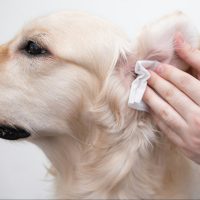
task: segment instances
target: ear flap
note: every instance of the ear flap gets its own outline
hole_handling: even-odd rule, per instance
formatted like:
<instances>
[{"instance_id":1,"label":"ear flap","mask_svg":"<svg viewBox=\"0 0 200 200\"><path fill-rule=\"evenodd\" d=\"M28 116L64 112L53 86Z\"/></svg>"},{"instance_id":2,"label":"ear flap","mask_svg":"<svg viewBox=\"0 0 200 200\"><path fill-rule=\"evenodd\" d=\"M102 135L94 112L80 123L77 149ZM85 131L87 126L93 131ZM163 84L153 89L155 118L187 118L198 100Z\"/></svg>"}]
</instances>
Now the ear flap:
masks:
<instances>
[{"instance_id":1,"label":"ear flap","mask_svg":"<svg viewBox=\"0 0 200 200\"><path fill-rule=\"evenodd\" d=\"M146 26L144 28L139 35L137 39L137 50L138 54L137 59L155 60L166 63L172 64L183 70L187 70L188 66L183 61L179 59L175 52L174 47L174 37L177 32L181 32L186 42L188 42L192 47L197 48L199 47L199 35L197 30L193 24L190 21L187 16L180 12L176 12L166 16L153 23Z\"/></svg>"}]
</instances>

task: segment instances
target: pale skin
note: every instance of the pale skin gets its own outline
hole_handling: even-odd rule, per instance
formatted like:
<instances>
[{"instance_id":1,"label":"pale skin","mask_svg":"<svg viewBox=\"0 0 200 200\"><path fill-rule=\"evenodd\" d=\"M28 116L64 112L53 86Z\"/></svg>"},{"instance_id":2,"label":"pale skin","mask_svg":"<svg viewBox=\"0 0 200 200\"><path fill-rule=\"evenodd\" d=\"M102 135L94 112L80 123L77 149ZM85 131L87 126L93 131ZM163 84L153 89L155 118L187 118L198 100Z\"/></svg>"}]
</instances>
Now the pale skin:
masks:
<instances>
[{"instance_id":1,"label":"pale skin","mask_svg":"<svg viewBox=\"0 0 200 200\"><path fill-rule=\"evenodd\" d=\"M200 164L200 79L200 51L192 48L189 44L185 42L181 34L179 32L175 37L176 46L182 48L176 48L176 51L180 58L181 58L192 67L195 72L197 78L187 73L180 70L173 66L166 64L160 64L154 71L150 71L151 75L150 79L148 81L148 86L144 96L144 100L150 108L150 112L155 120L161 131L190 159Z\"/></svg>"}]
</instances>

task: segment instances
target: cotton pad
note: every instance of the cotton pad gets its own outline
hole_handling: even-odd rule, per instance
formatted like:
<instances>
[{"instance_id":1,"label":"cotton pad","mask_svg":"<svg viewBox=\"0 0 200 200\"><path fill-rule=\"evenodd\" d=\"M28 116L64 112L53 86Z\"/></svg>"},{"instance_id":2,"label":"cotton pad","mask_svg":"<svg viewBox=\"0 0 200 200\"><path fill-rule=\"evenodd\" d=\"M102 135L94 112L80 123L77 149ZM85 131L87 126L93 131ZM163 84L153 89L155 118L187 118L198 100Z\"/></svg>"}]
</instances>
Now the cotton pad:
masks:
<instances>
[{"instance_id":1,"label":"cotton pad","mask_svg":"<svg viewBox=\"0 0 200 200\"><path fill-rule=\"evenodd\" d=\"M147 69L151 69L152 71L157 65L158 67L159 62L157 61L144 60L140 60L136 62L135 69L135 74L137 75L136 79L132 82L129 96L128 105L128 106L132 108L140 111L144 111L148 112L148 107L142 100L143 96L147 86L147 81L150 77L150 74Z\"/></svg>"}]
</instances>

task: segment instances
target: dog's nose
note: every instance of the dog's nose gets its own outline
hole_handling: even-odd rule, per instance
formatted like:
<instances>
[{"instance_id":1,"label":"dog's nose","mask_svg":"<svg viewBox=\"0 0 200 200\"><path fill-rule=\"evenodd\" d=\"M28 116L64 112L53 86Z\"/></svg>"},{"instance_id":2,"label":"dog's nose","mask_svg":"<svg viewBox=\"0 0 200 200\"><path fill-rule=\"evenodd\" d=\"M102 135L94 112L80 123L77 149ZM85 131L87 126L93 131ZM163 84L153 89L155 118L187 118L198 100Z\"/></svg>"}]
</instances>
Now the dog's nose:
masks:
<instances>
[{"instance_id":1,"label":"dog's nose","mask_svg":"<svg viewBox=\"0 0 200 200\"><path fill-rule=\"evenodd\" d=\"M0 125L0 138L10 140L15 140L29 137L31 134L27 131L24 129L20 127L15 126L13 127L6 125Z\"/></svg>"}]
</instances>

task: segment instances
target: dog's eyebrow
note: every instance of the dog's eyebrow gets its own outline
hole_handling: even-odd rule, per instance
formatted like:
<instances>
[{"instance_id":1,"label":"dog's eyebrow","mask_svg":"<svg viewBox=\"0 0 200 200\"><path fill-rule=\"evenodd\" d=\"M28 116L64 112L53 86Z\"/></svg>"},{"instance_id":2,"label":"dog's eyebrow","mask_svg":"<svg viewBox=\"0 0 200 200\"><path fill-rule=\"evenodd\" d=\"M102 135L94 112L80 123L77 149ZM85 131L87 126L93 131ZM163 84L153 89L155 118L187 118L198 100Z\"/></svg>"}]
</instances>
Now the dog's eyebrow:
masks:
<instances>
[{"instance_id":1,"label":"dog's eyebrow","mask_svg":"<svg viewBox=\"0 0 200 200\"><path fill-rule=\"evenodd\" d=\"M47 38L48 34L46 33L37 33L39 34L35 34L33 35L28 37L27 39L31 40L35 40L34 41L39 43L46 44L47 42Z\"/></svg>"},{"instance_id":2,"label":"dog's eyebrow","mask_svg":"<svg viewBox=\"0 0 200 200\"><path fill-rule=\"evenodd\" d=\"M48 44L48 38L49 38L47 33L43 33L43 32L41 33L34 34L32 35L30 34L25 36L22 40L19 46L19 49L23 49L26 45L28 41L32 41L36 43L42 47L45 48L47 48Z\"/></svg>"}]
</instances>

